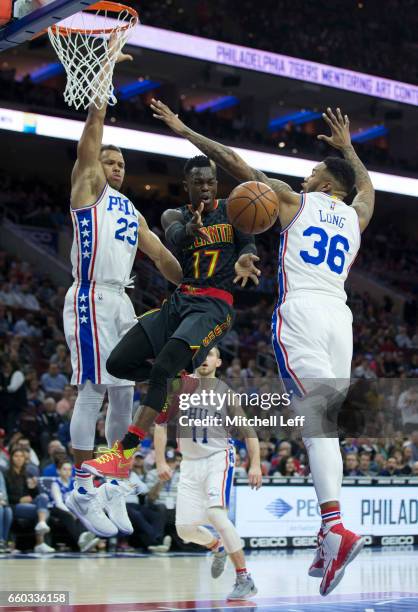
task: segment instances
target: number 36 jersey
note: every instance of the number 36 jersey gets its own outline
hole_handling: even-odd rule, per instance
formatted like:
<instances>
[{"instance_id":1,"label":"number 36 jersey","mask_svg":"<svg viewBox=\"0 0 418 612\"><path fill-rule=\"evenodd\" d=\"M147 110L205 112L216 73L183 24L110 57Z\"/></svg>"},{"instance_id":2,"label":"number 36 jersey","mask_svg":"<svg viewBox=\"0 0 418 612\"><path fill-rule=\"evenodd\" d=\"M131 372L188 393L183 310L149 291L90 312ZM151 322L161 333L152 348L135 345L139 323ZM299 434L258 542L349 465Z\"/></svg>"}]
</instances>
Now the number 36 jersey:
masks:
<instances>
[{"instance_id":1,"label":"number 36 jersey","mask_svg":"<svg viewBox=\"0 0 418 612\"><path fill-rule=\"evenodd\" d=\"M291 297L303 297L303 294L330 296L340 298L345 302L347 297L344 288L344 284L360 246L360 233L357 213L354 209L335 197L319 192L302 193L300 208L294 219L281 233L279 251L278 280L279 290L278 307Z\"/></svg>"},{"instance_id":2,"label":"number 36 jersey","mask_svg":"<svg viewBox=\"0 0 418 612\"><path fill-rule=\"evenodd\" d=\"M137 249L139 222L139 214L130 200L107 184L95 204L79 209L71 209L71 213L74 230L74 235L71 253L72 270L75 281L83 283L95 280L98 284L126 285L129 281Z\"/></svg>"}]
</instances>

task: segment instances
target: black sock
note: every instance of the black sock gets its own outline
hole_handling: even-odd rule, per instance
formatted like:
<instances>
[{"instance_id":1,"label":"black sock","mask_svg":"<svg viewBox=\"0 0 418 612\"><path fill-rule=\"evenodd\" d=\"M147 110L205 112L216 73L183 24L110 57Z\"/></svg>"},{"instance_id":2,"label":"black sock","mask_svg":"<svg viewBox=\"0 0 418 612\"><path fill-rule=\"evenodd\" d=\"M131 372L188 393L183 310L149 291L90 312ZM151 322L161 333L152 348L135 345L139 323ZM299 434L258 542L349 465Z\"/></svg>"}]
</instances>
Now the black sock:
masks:
<instances>
[{"instance_id":1,"label":"black sock","mask_svg":"<svg viewBox=\"0 0 418 612\"><path fill-rule=\"evenodd\" d=\"M125 450L130 450L137 447L139 445L140 441L140 437L132 432L128 431L128 432L124 437L121 442L122 448Z\"/></svg>"}]
</instances>

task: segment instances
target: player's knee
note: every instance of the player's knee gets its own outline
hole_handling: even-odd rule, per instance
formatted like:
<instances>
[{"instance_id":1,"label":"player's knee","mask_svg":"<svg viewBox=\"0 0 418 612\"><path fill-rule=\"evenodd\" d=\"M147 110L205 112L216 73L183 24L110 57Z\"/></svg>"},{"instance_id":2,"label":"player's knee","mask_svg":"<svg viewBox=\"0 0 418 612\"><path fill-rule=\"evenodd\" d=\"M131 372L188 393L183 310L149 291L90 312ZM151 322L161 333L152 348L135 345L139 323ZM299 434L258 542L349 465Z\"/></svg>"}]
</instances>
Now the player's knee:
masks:
<instances>
[{"instance_id":1,"label":"player's knee","mask_svg":"<svg viewBox=\"0 0 418 612\"><path fill-rule=\"evenodd\" d=\"M196 531L196 526L192 525L178 524L180 525L176 525L176 530L179 537L186 543L190 542L194 542L194 538Z\"/></svg>"}]
</instances>

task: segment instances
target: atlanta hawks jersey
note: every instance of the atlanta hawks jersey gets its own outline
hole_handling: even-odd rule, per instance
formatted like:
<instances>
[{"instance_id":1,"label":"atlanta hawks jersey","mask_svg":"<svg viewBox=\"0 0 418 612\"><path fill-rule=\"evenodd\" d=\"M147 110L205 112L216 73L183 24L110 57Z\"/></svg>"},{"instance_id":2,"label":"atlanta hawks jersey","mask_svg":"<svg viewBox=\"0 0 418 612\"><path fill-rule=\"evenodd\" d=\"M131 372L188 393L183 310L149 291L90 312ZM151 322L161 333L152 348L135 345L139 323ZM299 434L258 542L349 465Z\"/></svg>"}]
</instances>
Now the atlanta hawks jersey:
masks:
<instances>
[{"instance_id":1,"label":"atlanta hawks jersey","mask_svg":"<svg viewBox=\"0 0 418 612\"><path fill-rule=\"evenodd\" d=\"M178 416L178 447L184 458L191 459L196 459L210 456L221 451L224 451L231 447L232 442L225 424L225 418L228 411L229 387L222 381L215 378L207 379L202 378L199 387L192 393L195 399L186 409L180 405Z\"/></svg>"},{"instance_id":2,"label":"atlanta hawks jersey","mask_svg":"<svg viewBox=\"0 0 418 612\"><path fill-rule=\"evenodd\" d=\"M137 249L139 222L139 214L130 200L107 184L96 203L91 206L78 209L71 209L71 213L74 230L74 236L71 254L73 276L76 282L85 282L94 281L99 284L126 285L129 280Z\"/></svg>"},{"instance_id":3,"label":"atlanta hawks jersey","mask_svg":"<svg viewBox=\"0 0 418 612\"><path fill-rule=\"evenodd\" d=\"M335 197L320 192L302 193L300 209L294 219L281 233L279 252L278 278L279 292L278 307L291 297L303 297L303 294L313 294L336 297L346 301L344 284L360 246L360 233L357 213L354 209Z\"/></svg>"}]
</instances>

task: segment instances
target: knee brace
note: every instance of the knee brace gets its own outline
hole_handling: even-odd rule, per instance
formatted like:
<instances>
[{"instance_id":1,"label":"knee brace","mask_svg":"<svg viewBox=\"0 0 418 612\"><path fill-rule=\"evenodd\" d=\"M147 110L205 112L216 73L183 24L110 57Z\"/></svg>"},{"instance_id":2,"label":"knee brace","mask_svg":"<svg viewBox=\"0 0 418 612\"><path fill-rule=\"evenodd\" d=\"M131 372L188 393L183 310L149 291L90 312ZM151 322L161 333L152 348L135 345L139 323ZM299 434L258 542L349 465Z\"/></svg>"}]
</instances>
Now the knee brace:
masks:
<instances>
[{"instance_id":1,"label":"knee brace","mask_svg":"<svg viewBox=\"0 0 418 612\"><path fill-rule=\"evenodd\" d=\"M107 390L108 392L109 404L106 417L105 426L105 435L109 447L112 447L116 440L121 440L126 433L132 421L133 411L133 402L134 386L109 386Z\"/></svg>"},{"instance_id":2,"label":"knee brace","mask_svg":"<svg viewBox=\"0 0 418 612\"><path fill-rule=\"evenodd\" d=\"M204 546L208 546L214 539L214 537L208 529L202 526L194 525L186 525L176 524L177 535L178 534L180 538L186 542L192 542Z\"/></svg>"},{"instance_id":3,"label":"knee brace","mask_svg":"<svg viewBox=\"0 0 418 612\"><path fill-rule=\"evenodd\" d=\"M96 424L98 416L102 406L106 389L106 385L95 385L89 381L78 387L78 394L70 424L70 433L72 445L74 449L88 451L93 450L95 437Z\"/></svg>"},{"instance_id":4,"label":"knee brace","mask_svg":"<svg viewBox=\"0 0 418 612\"><path fill-rule=\"evenodd\" d=\"M226 509L221 507L213 507L208 509L208 517L210 522L217 531L223 542L225 550L228 554L232 554L242 549L243 546L239 535L236 529L228 517Z\"/></svg>"}]
</instances>

